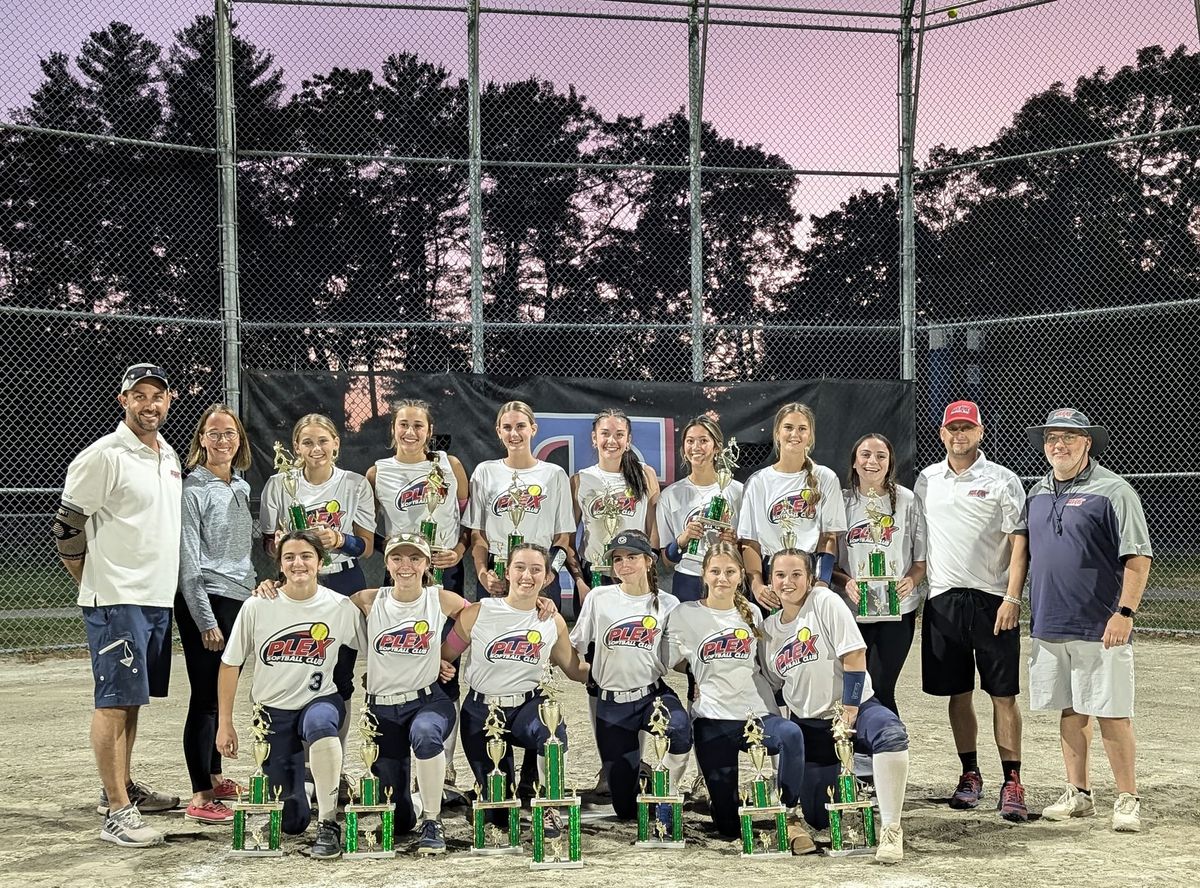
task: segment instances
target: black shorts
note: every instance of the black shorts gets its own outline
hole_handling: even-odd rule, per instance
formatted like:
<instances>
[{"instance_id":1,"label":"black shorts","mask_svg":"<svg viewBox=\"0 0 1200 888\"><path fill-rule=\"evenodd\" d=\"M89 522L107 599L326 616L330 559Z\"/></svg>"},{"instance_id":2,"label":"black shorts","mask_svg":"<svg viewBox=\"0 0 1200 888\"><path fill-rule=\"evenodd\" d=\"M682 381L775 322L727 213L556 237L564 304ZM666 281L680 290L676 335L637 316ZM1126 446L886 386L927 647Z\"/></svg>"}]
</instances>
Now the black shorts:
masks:
<instances>
[{"instance_id":1,"label":"black shorts","mask_svg":"<svg viewBox=\"0 0 1200 888\"><path fill-rule=\"evenodd\" d=\"M994 634L995 619L1002 601L1000 596L973 589L954 588L928 599L925 604L922 619L922 683L925 693L937 696L949 696L973 691L975 684L975 670L979 671L981 689L993 697L1010 697L1019 694L1020 641L1019 626Z\"/></svg>"}]
</instances>

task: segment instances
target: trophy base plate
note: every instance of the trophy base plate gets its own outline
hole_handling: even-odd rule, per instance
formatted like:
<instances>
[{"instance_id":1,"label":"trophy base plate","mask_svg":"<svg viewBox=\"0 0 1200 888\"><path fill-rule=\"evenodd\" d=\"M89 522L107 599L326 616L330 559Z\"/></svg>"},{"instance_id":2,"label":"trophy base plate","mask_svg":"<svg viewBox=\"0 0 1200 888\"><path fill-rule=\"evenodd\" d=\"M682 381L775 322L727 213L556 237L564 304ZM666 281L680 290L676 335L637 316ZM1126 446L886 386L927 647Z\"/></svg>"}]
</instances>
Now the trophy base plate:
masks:
<instances>
[{"instance_id":1,"label":"trophy base plate","mask_svg":"<svg viewBox=\"0 0 1200 888\"><path fill-rule=\"evenodd\" d=\"M824 806L826 811L832 811L849 812L866 810L876 807L874 802L864 800L850 803L826 803Z\"/></svg>"},{"instance_id":2,"label":"trophy base plate","mask_svg":"<svg viewBox=\"0 0 1200 888\"><path fill-rule=\"evenodd\" d=\"M729 522L716 520L703 517L700 517L694 520L699 521L706 530L714 530L718 532L729 530L733 530L733 525Z\"/></svg>"},{"instance_id":3,"label":"trophy base plate","mask_svg":"<svg viewBox=\"0 0 1200 888\"><path fill-rule=\"evenodd\" d=\"M477 801L472 802L472 810L477 811L498 810L512 808L521 808L521 801L518 797L501 801Z\"/></svg>"},{"instance_id":4,"label":"trophy base plate","mask_svg":"<svg viewBox=\"0 0 1200 888\"><path fill-rule=\"evenodd\" d=\"M777 814L782 813L786 813L787 809L782 805L755 806L751 805L749 806L739 806L738 811L738 816L763 817L772 817Z\"/></svg>"},{"instance_id":5,"label":"trophy base plate","mask_svg":"<svg viewBox=\"0 0 1200 888\"><path fill-rule=\"evenodd\" d=\"M581 806L582 802L580 796L567 796L557 799L553 799L542 797L535 798L530 801L531 808L565 808Z\"/></svg>"},{"instance_id":6,"label":"trophy base plate","mask_svg":"<svg viewBox=\"0 0 1200 888\"><path fill-rule=\"evenodd\" d=\"M469 851L470 855L483 856L502 856L523 855L526 853L524 847L518 846L474 848L473 846Z\"/></svg>"},{"instance_id":7,"label":"trophy base plate","mask_svg":"<svg viewBox=\"0 0 1200 888\"><path fill-rule=\"evenodd\" d=\"M260 803L242 802L238 802L234 801L229 803L228 807L235 811L244 811L248 816L270 814L277 811L282 812L284 805L282 801L276 802L272 801Z\"/></svg>"},{"instance_id":8,"label":"trophy base plate","mask_svg":"<svg viewBox=\"0 0 1200 888\"><path fill-rule=\"evenodd\" d=\"M686 840L675 841L671 840L664 840L650 839L643 841L634 841L634 847L638 849L649 850L683 850L686 846Z\"/></svg>"},{"instance_id":9,"label":"trophy base plate","mask_svg":"<svg viewBox=\"0 0 1200 888\"><path fill-rule=\"evenodd\" d=\"M365 805L352 803L345 806L345 813L355 813L359 815L367 815L380 814L394 810L394 805L390 804L385 804Z\"/></svg>"},{"instance_id":10,"label":"trophy base plate","mask_svg":"<svg viewBox=\"0 0 1200 888\"><path fill-rule=\"evenodd\" d=\"M360 851L345 853L342 855L343 859L350 860L389 859L396 857L396 850L390 851L380 851L364 852Z\"/></svg>"},{"instance_id":11,"label":"trophy base plate","mask_svg":"<svg viewBox=\"0 0 1200 888\"><path fill-rule=\"evenodd\" d=\"M649 804L653 805L662 804L684 804L685 800L683 794L670 794L661 796L657 796L652 794L639 794L636 798L637 804Z\"/></svg>"},{"instance_id":12,"label":"trophy base plate","mask_svg":"<svg viewBox=\"0 0 1200 888\"><path fill-rule=\"evenodd\" d=\"M784 851L773 850L769 851L758 851L749 854L742 852L738 855L742 858L752 859L775 858L790 858L793 856L790 851Z\"/></svg>"},{"instance_id":13,"label":"trophy base plate","mask_svg":"<svg viewBox=\"0 0 1200 888\"><path fill-rule=\"evenodd\" d=\"M865 615L867 616L855 615L856 622L861 623L896 622L902 621L902 615L880 614L882 615Z\"/></svg>"},{"instance_id":14,"label":"trophy base plate","mask_svg":"<svg viewBox=\"0 0 1200 888\"><path fill-rule=\"evenodd\" d=\"M280 858L284 856L284 852L281 848L276 850L230 850L227 855L237 858Z\"/></svg>"},{"instance_id":15,"label":"trophy base plate","mask_svg":"<svg viewBox=\"0 0 1200 888\"><path fill-rule=\"evenodd\" d=\"M876 849L872 847L865 847L861 848L835 850L830 849L825 852L827 856L836 858L847 857L873 855Z\"/></svg>"},{"instance_id":16,"label":"trophy base plate","mask_svg":"<svg viewBox=\"0 0 1200 888\"><path fill-rule=\"evenodd\" d=\"M584 867L583 861L571 861L548 861L540 863L531 862L529 865L530 870L555 870L580 869Z\"/></svg>"}]
</instances>

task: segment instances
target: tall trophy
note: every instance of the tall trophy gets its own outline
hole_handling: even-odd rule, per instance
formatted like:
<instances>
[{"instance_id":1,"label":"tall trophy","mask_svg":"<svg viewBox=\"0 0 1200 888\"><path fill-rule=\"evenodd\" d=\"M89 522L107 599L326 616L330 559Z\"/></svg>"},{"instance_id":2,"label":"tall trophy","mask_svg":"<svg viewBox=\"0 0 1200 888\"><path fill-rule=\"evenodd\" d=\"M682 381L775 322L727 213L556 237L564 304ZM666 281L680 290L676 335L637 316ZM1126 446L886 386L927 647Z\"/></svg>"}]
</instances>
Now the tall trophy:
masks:
<instances>
[{"instance_id":1,"label":"tall trophy","mask_svg":"<svg viewBox=\"0 0 1200 888\"><path fill-rule=\"evenodd\" d=\"M475 786L475 799L472 806L473 839L471 853L479 855L521 854L520 823L521 800L507 783L507 777L500 767L507 751L506 728L503 713L495 703L489 703L484 727L487 753L493 764L493 769L487 776L486 792L477 782ZM487 811L507 811L507 831L487 822Z\"/></svg>"},{"instance_id":2,"label":"tall trophy","mask_svg":"<svg viewBox=\"0 0 1200 888\"><path fill-rule=\"evenodd\" d=\"M280 477L282 487L287 495L286 519L281 515L279 519L280 529L285 532L309 528L308 517L304 506L300 501L298 494L299 481L302 476L303 460L292 455L280 441L274 441L274 470ZM332 562L328 552L323 559L323 564L327 566Z\"/></svg>"},{"instance_id":3,"label":"tall trophy","mask_svg":"<svg viewBox=\"0 0 1200 888\"><path fill-rule=\"evenodd\" d=\"M380 798L380 779L372 774L371 770L380 753L374 738L379 737L378 722L367 704L363 706L359 722L360 754L366 769L356 788L351 788L351 802L345 806L344 852L347 859L394 858L394 810L391 787L387 788L385 800Z\"/></svg>"},{"instance_id":4,"label":"tall trophy","mask_svg":"<svg viewBox=\"0 0 1200 888\"><path fill-rule=\"evenodd\" d=\"M764 731L761 720L752 713L747 719L743 733L754 774L749 786L742 791L742 804L738 809L741 831L741 857L764 857L791 856L786 813L786 807L782 804L777 787L765 772L768 751L763 743ZM756 836L754 832L754 820L768 818L773 819L773 830L764 830Z\"/></svg>"},{"instance_id":5,"label":"tall trophy","mask_svg":"<svg viewBox=\"0 0 1200 888\"><path fill-rule=\"evenodd\" d=\"M430 459L431 465L427 478L423 501L428 514L420 523L420 532L429 544L432 555L445 550L436 546L437 525L433 515L445 500L443 492L444 478L440 465L439 453L433 452ZM435 582L440 585L444 576L444 568L434 567L433 574Z\"/></svg>"},{"instance_id":6,"label":"tall trophy","mask_svg":"<svg viewBox=\"0 0 1200 888\"><path fill-rule=\"evenodd\" d=\"M872 487L867 494L866 511L869 525L868 532L873 544L866 561L860 563L857 582L859 598L856 620L861 623L896 621L901 620L898 587L899 577L895 561L888 563L881 542L885 531L894 525L893 517L881 511L877 492Z\"/></svg>"},{"instance_id":7,"label":"tall trophy","mask_svg":"<svg viewBox=\"0 0 1200 888\"><path fill-rule=\"evenodd\" d=\"M835 751L840 763L836 786L826 789L830 802L824 805L829 813L829 824L832 847L829 853L833 857L869 854L876 845L875 813L871 802L862 791L853 769L854 754L852 736L855 731L844 722L844 706L836 702L832 729Z\"/></svg>"},{"instance_id":8,"label":"tall trophy","mask_svg":"<svg viewBox=\"0 0 1200 888\"><path fill-rule=\"evenodd\" d=\"M621 501L621 495L613 491L605 490L594 509L594 513L599 518L604 529L603 548L604 554L600 560L592 564L590 585L594 588L602 584L607 571L611 571L611 555L606 551L619 527L623 517ZM624 495L630 496L627 490Z\"/></svg>"},{"instance_id":9,"label":"tall trophy","mask_svg":"<svg viewBox=\"0 0 1200 888\"><path fill-rule=\"evenodd\" d=\"M533 858L529 868L534 870L582 868L581 851L581 800L577 793L565 791L565 765L563 744L555 734L562 719L561 693L554 676L553 668L548 666L540 686L546 700L539 704L539 717L550 733L544 751L546 771L546 787L535 786L535 797L531 800L532 820ZM566 847L560 828L555 831L559 834L548 837L546 831L548 819L558 827L557 810L567 808L567 822Z\"/></svg>"},{"instance_id":10,"label":"tall trophy","mask_svg":"<svg viewBox=\"0 0 1200 888\"><path fill-rule=\"evenodd\" d=\"M656 697L649 722L649 733L655 761L653 765L649 787L645 778L640 779L642 792L637 796L637 812L638 836L635 846L639 848L656 849L682 849L685 845L682 832L683 821L682 810L684 800L682 794L671 791L670 773L664 763L669 747L669 711L660 698ZM669 812L669 818L658 816L664 809Z\"/></svg>"},{"instance_id":11,"label":"tall trophy","mask_svg":"<svg viewBox=\"0 0 1200 888\"><path fill-rule=\"evenodd\" d=\"M271 732L270 719L262 705L256 703L253 710L251 726L253 756L256 764L256 770L249 780L249 800L244 800L240 789L237 801L231 805L234 811L231 855L242 857L282 857L282 786L276 786L273 794L262 766L270 752L269 736Z\"/></svg>"},{"instance_id":12,"label":"tall trophy","mask_svg":"<svg viewBox=\"0 0 1200 888\"><path fill-rule=\"evenodd\" d=\"M739 466L740 451L735 438L731 438L714 459L718 486L718 491L704 507L698 519L705 529L719 533L732 528L729 504L725 491L733 478L734 472ZM692 555L698 554L699 540L694 539L689 542L687 552Z\"/></svg>"},{"instance_id":13,"label":"tall trophy","mask_svg":"<svg viewBox=\"0 0 1200 888\"><path fill-rule=\"evenodd\" d=\"M503 555L496 559L494 571L498 579L504 580L505 576L507 558L511 554L512 550L524 542L524 537L519 531L519 526L526 512L525 504L528 494L528 487L520 478L518 472L514 471L512 475L512 480L507 492L509 503L506 511L512 526L512 530L508 533Z\"/></svg>"}]
</instances>

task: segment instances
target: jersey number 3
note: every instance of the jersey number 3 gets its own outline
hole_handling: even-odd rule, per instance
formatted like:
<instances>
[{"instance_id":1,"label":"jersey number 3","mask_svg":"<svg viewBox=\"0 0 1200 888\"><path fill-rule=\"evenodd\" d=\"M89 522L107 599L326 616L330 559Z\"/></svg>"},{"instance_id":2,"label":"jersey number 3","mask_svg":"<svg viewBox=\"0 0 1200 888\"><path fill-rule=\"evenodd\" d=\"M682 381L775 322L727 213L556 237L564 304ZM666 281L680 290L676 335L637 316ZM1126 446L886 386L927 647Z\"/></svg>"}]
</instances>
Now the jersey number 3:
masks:
<instances>
[{"instance_id":1,"label":"jersey number 3","mask_svg":"<svg viewBox=\"0 0 1200 888\"><path fill-rule=\"evenodd\" d=\"M314 692L320 691L324 677L324 672L317 672L313 674L308 686L308 689Z\"/></svg>"}]
</instances>

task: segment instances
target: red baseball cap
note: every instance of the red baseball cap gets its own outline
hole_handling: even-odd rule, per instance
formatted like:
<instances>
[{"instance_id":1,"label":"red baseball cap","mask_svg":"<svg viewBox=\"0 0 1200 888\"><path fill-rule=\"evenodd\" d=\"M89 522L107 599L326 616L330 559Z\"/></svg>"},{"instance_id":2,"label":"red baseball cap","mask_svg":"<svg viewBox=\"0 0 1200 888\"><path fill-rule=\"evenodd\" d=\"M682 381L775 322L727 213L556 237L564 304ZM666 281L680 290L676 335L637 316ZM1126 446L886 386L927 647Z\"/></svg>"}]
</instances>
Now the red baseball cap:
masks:
<instances>
[{"instance_id":1,"label":"red baseball cap","mask_svg":"<svg viewBox=\"0 0 1200 888\"><path fill-rule=\"evenodd\" d=\"M965 421L981 427L980 413L978 405L971 401L961 400L949 404L945 409L941 426L944 427L955 421Z\"/></svg>"}]
</instances>

